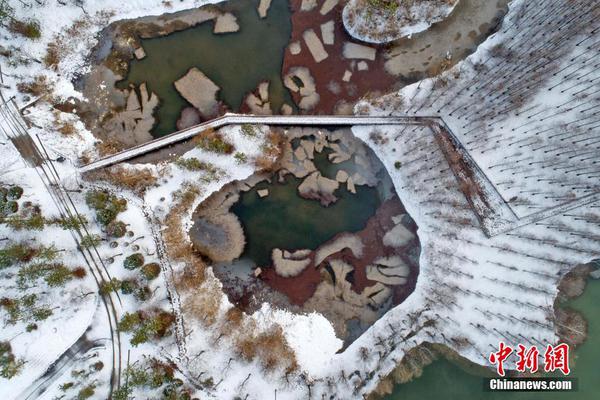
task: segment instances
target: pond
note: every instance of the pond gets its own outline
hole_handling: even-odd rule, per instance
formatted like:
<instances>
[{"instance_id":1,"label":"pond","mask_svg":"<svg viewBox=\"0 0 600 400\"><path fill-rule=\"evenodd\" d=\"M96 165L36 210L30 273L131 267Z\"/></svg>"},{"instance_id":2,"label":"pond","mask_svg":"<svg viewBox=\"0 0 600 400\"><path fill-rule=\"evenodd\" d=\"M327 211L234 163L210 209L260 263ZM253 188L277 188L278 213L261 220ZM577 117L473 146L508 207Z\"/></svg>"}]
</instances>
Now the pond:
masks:
<instances>
[{"instance_id":1,"label":"pond","mask_svg":"<svg viewBox=\"0 0 600 400\"><path fill-rule=\"evenodd\" d=\"M180 95L172 83L181 78L191 67L196 67L221 88L218 96L232 111L238 111L245 95L256 89L260 81L269 81L269 97L272 109L276 111L285 103L290 105L294 104L288 91L282 84L281 71L284 54L291 32L290 10L287 1L273 1L265 19L259 18L256 8L260 0L231 0L218 5L221 10L235 14L240 28L238 32L223 34L213 34L213 22L206 22L194 27L162 37L140 40L147 56L141 60L131 60L127 77L116 85L120 88L127 88L130 83L137 85L146 82L150 92L156 92L161 102L155 114L158 121L151 133L156 137L174 132L181 110L190 105Z\"/></svg>"},{"instance_id":2,"label":"pond","mask_svg":"<svg viewBox=\"0 0 600 400\"><path fill-rule=\"evenodd\" d=\"M483 392L483 386L482 377L470 371L468 372L456 364L446 359L441 359L424 368L423 375L406 384L396 386L394 392L384 398L388 400L457 399L464 400L495 399L526 400L597 400L600 392L600 375L599 371L600 353L600 314L598 310L600 303L600 279L590 279L582 296L564 303L563 306L572 308L583 314L588 322L588 339L571 354L571 377L578 378L578 392L546 392L542 393L520 392Z\"/></svg>"},{"instance_id":3,"label":"pond","mask_svg":"<svg viewBox=\"0 0 600 400\"><path fill-rule=\"evenodd\" d=\"M339 200L325 208L318 201L305 199L298 195L298 187L303 180L288 175L283 183L275 182L271 184L262 182L249 191L241 194L240 201L232 207L232 212L238 216L244 228L247 242L243 257L251 259L259 266L268 266L271 262L271 249L278 248L290 250L303 249L315 249L341 232L356 232L364 228L367 221L383 202L377 187L357 186L355 195L351 193L344 187L340 187L335 193ZM269 196L261 199L256 192L262 189L269 189Z\"/></svg>"}]
</instances>

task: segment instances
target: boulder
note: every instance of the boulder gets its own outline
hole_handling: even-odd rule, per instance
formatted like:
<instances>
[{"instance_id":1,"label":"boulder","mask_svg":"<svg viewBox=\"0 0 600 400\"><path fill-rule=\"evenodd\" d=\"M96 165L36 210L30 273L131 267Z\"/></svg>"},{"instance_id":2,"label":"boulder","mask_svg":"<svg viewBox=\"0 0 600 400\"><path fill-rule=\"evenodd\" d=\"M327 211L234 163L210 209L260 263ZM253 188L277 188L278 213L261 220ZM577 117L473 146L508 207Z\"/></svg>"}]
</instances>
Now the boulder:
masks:
<instances>
[{"instance_id":1,"label":"boulder","mask_svg":"<svg viewBox=\"0 0 600 400\"><path fill-rule=\"evenodd\" d=\"M215 115L218 110L218 103L216 99L217 94L220 88L215 84L203 73L198 68L193 67L181 78L174 82L175 87L180 94L201 113L204 118L209 118Z\"/></svg>"},{"instance_id":2,"label":"boulder","mask_svg":"<svg viewBox=\"0 0 600 400\"><path fill-rule=\"evenodd\" d=\"M213 33L217 34L237 32L239 30L239 26L237 22L237 18L233 14L229 13L225 13L220 15L216 18L214 26Z\"/></svg>"}]
</instances>

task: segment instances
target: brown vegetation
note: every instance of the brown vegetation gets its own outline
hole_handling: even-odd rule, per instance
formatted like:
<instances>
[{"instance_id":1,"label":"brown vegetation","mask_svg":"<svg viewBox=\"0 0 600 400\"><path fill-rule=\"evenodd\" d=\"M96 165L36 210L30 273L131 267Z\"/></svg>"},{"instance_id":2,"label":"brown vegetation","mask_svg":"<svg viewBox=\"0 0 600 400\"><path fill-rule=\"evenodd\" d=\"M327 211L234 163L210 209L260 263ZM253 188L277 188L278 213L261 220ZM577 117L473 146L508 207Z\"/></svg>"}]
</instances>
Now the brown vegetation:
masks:
<instances>
[{"instance_id":1,"label":"brown vegetation","mask_svg":"<svg viewBox=\"0 0 600 400\"><path fill-rule=\"evenodd\" d=\"M22 82L17 84L17 88L20 92L29 94L35 96L39 96L48 94L52 92L53 88L53 84L49 81L47 77L43 75L37 75L32 81L26 82Z\"/></svg>"},{"instance_id":2,"label":"brown vegetation","mask_svg":"<svg viewBox=\"0 0 600 400\"><path fill-rule=\"evenodd\" d=\"M150 168L128 168L121 166L113 166L113 167L92 171L85 174L85 177L90 180L95 180L104 181L121 188L127 189L140 196L150 187L155 186L157 181L157 178Z\"/></svg>"},{"instance_id":3,"label":"brown vegetation","mask_svg":"<svg viewBox=\"0 0 600 400\"><path fill-rule=\"evenodd\" d=\"M258 358L265 369L271 371L279 367L285 369L287 375L299 369L294 352L290 348L283 333L283 329L278 325L274 326L270 331L254 334L256 328L252 320L249 326L240 331L240 335L237 339L236 344L238 351L243 358L248 361Z\"/></svg>"},{"instance_id":4,"label":"brown vegetation","mask_svg":"<svg viewBox=\"0 0 600 400\"><path fill-rule=\"evenodd\" d=\"M267 135L265 139L265 143L262 147L263 154L255 159L255 165L260 172L273 172L278 168L279 162L283 154L284 145L286 140L283 134L278 130L271 130Z\"/></svg>"}]
</instances>

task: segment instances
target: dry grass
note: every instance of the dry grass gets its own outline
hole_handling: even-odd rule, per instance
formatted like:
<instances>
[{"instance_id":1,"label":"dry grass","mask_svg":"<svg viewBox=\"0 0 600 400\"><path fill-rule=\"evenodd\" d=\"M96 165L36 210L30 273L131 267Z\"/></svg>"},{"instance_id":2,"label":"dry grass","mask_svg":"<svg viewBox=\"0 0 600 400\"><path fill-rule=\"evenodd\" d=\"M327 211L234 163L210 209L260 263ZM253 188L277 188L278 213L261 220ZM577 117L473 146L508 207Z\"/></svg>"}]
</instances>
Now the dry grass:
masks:
<instances>
[{"instance_id":1,"label":"dry grass","mask_svg":"<svg viewBox=\"0 0 600 400\"><path fill-rule=\"evenodd\" d=\"M100 156L104 157L105 156L111 155L123 150L126 149L126 145L117 139L113 137L109 137L102 140L96 143L96 147Z\"/></svg>"},{"instance_id":2,"label":"dry grass","mask_svg":"<svg viewBox=\"0 0 600 400\"><path fill-rule=\"evenodd\" d=\"M165 228L162 235L164 240L166 249L170 259L184 263L184 269L176 278L175 285L178 291L182 293L192 291L196 291L205 282L205 273L206 265L202 259L193 251L192 245L181 223L184 216L191 212L191 209L196 199L200 194L200 189L190 184L188 184L173 195L173 206L165 219Z\"/></svg>"},{"instance_id":3,"label":"dry grass","mask_svg":"<svg viewBox=\"0 0 600 400\"><path fill-rule=\"evenodd\" d=\"M206 279L203 285L194 288L192 295L187 296L183 301L182 308L186 315L190 315L204 322L206 326L214 325L217 320L221 306L222 293L217 279Z\"/></svg>"},{"instance_id":4,"label":"dry grass","mask_svg":"<svg viewBox=\"0 0 600 400\"><path fill-rule=\"evenodd\" d=\"M107 182L118 187L127 189L140 196L144 194L147 189L156 185L157 178L150 168L128 168L121 166L112 166L114 167L88 172L85 177L90 180L98 180Z\"/></svg>"},{"instance_id":5,"label":"dry grass","mask_svg":"<svg viewBox=\"0 0 600 400\"><path fill-rule=\"evenodd\" d=\"M278 130L272 130L266 135L265 143L262 148L263 154L255 159L255 165L260 172L272 172L278 168L279 162L283 154L285 139L284 135Z\"/></svg>"},{"instance_id":6,"label":"dry grass","mask_svg":"<svg viewBox=\"0 0 600 400\"><path fill-rule=\"evenodd\" d=\"M283 368L287 374L291 373L297 370L298 366L295 354L288 344L282 329L279 325L274 326L270 331L255 334L256 328L252 320L249 325L238 332L239 336L236 341L236 346L239 353L245 360L250 361L258 358L265 370L272 371L278 368Z\"/></svg>"},{"instance_id":7,"label":"dry grass","mask_svg":"<svg viewBox=\"0 0 600 400\"><path fill-rule=\"evenodd\" d=\"M24 82L17 84L17 88L20 92L29 94L34 96L49 95L53 90L54 86L48 79L45 75L37 75L33 80L28 82Z\"/></svg>"}]
</instances>

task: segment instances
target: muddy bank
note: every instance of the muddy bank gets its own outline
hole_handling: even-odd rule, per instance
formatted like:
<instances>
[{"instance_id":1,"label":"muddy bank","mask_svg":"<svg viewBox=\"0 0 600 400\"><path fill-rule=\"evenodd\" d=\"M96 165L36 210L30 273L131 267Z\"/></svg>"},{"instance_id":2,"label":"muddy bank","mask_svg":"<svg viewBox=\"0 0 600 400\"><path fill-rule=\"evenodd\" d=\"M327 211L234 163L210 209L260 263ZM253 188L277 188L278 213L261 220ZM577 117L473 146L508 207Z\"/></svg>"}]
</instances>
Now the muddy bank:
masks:
<instances>
[{"instance_id":1,"label":"muddy bank","mask_svg":"<svg viewBox=\"0 0 600 400\"><path fill-rule=\"evenodd\" d=\"M301 108L301 112L311 114L352 114L352 104L368 93L376 94L391 91L398 87L397 78L387 73L384 68L383 47L361 43L354 39L344 30L341 15L344 2L340 2L323 14L321 5L315 5L312 9L302 8L303 0L290 0L292 11L292 32L289 46L285 53L282 72L283 76L291 74L298 68L305 68L314 81L315 91L320 96L317 103L308 107ZM372 54L344 54L344 50L349 44L364 45L370 49L367 53L376 51L377 55L373 58ZM299 104L304 96L299 90L292 93L295 102Z\"/></svg>"}]
</instances>

